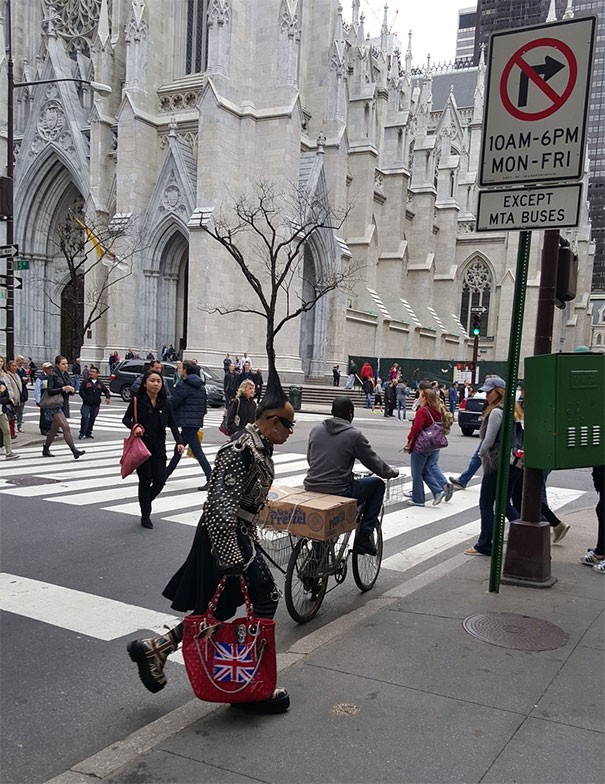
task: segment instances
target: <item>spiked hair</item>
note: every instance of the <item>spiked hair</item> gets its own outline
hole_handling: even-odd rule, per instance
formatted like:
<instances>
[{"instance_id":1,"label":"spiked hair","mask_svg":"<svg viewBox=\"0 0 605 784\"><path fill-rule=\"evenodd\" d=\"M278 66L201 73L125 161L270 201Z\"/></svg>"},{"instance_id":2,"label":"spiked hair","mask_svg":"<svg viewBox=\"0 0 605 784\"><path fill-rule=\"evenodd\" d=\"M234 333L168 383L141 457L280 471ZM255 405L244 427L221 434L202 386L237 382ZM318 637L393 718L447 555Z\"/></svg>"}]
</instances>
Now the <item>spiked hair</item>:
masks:
<instances>
[{"instance_id":1,"label":"spiked hair","mask_svg":"<svg viewBox=\"0 0 605 784\"><path fill-rule=\"evenodd\" d=\"M256 419L261 419L266 411L283 408L288 398L282 387L277 371L270 368L268 377L263 396L261 401L257 407L256 414Z\"/></svg>"}]
</instances>

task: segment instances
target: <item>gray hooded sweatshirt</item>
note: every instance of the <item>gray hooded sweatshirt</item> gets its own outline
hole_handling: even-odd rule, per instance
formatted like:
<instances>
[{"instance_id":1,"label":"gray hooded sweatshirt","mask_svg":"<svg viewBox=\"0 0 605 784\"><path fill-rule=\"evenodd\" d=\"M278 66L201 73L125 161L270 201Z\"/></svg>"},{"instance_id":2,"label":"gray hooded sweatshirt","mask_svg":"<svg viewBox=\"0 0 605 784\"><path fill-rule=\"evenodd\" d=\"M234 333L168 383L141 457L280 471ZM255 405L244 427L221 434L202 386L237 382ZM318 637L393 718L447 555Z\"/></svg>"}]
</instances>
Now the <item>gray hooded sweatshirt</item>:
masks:
<instances>
[{"instance_id":1,"label":"gray hooded sweatshirt","mask_svg":"<svg viewBox=\"0 0 605 784\"><path fill-rule=\"evenodd\" d=\"M392 468L375 453L367 439L361 432L345 419L334 417L324 421L312 429L309 438L307 453L309 468L304 484L305 490L338 495L344 495L350 485L354 463L357 459L369 470L384 479L390 478L396 475Z\"/></svg>"}]
</instances>

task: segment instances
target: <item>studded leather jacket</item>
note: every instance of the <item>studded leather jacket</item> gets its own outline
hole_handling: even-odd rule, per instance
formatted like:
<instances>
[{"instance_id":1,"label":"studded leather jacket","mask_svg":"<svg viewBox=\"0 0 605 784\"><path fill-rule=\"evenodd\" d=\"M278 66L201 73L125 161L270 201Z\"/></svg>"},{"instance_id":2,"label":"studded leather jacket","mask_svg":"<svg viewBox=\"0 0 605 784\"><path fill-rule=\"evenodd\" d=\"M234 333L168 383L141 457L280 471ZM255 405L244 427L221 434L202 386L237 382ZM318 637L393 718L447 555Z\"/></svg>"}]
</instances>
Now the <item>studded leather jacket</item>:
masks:
<instances>
[{"instance_id":1,"label":"studded leather jacket","mask_svg":"<svg viewBox=\"0 0 605 784\"><path fill-rule=\"evenodd\" d=\"M244 564L245 560L238 542L238 532L255 540L256 536L255 517L265 504L274 476L274 467L272 457L272 445L262 437L254 425L249 423L237 439L226 444L219 449L209 484L208 495L203 510L203 522L206 527L214 556L221 569L231 569Z\"/></svg>"}]
</instances>

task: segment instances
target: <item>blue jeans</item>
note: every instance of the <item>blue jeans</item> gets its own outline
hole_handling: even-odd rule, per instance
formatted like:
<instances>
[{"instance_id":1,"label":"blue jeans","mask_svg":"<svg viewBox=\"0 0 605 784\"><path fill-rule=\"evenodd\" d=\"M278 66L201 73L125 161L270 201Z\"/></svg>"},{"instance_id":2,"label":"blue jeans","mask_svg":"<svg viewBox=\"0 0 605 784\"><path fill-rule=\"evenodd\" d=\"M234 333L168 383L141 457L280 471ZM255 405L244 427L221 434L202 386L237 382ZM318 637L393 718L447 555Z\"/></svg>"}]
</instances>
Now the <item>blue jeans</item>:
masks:
<instances>
[{"instance_id":1,"label":"blue jeans","mask_svg":"<svg viewBox=\"0 0 605 784\"><path fill-rule=\"evenodd\" d=\"M491 472L484 472L481 484L479 503L481 518L481 527L478 541L474 546L476 550L486 555L491 555L494 520L495 518L494 509L496 496L498 470L496 470ZM518 478L518 469L511 468L509 475L509 481L506 505L506 516L509 521L519 518L519 514L512 504L510 498L514 485Z\"/></svg>"},{"instance_id":2,"label":"blue jeans","mask_svg":"<svg viewBox=\"0 0 605 784\"><path fill-rule=\"evenodd\" d=\"M347 380L345 384L345 389L352 389L354 384L355 376L355 374L349 374L347 378Z\"/></svg>"},{"instance_id":3,"label":"blue jeans","mask_svg":"<svg viewBox=\"0 0 605 784\"><path fill-rule=\"evenodd\" d=\"M360 533L371 535L377 523L382 505L385 491L385 484L383 480L376 476L372 476L356 479L352 479L350 484L346 491L341 495L353 498L364 503L363 513L359 529Z\"/></svg>"},{"instance_id":4,"label":"blue jeans","mask_svg":"<svg viewBox=\"0 0 605 784\"><path fill-rule=\"evenodd\" d=\"M470 480L479 469L481 466L481 460L479 456L479 452L481 444L480 442L472 456L466 470L460 475L459 480L460 483L466 486Z\"/></svg>"},{"instance_id":5,"label":"blue jeans","mask_svg":"<svg viewBox=\"0 0 605 784\"><path fill-rule=\"evenodd\" d=\"M366 405L367 409L372 407L373 397L372 393L366 393Z\"/></svg>"},{"instance_id":6,"label":"blue jeans","mask_svg":"<svg viewBox=\"0 0 605 784\"><path fill-rule=\"evenodd\" d=\"M83 403L81 409L81 413L80 436L91 436L95 420L99 410L99 406L93 406Z\"/></svg>"},{"instance_id":7,"label":"blue jeans","mask_svg":"<svg viewBox=\"0 0 605 784\"><path fill-rule=\"evenodd\" d=\"M397 418L400 419L406 419L406 400L404 399L399 399L398 397L397 402ZM400 417L400 412L403 411L403 417Z\"/></svg>"},{"instance_id":8,"label":"blue jeans","mask_svg":"<svg viewBox=\"0 0 605 784\"><path fill-rule=\"evenodd\" d=\"M441 492L448 483L438 464L439 454L440 450L436 449L427 452L419 453L412 450L411 455L412 485L412 499L415 503L424 505L425 498L424 487L425 482L435 497Z\"/></svg>"},{"instance_id":9,"label":"blue jeans","mask_svg":"<svg viewBox=\"0 0 605 784\"><path fill-rule=\"evenodd\" d=\"M193 455L198 461L208 481L210 477L212 469L203 451L197 434L199 429L194 427L192 428L181 428L181 433L184 443L191 448ZM170 476L177 466L181 458L180 453L176 449L166 469L166 479Z\"/></svg>"}]
</instances>

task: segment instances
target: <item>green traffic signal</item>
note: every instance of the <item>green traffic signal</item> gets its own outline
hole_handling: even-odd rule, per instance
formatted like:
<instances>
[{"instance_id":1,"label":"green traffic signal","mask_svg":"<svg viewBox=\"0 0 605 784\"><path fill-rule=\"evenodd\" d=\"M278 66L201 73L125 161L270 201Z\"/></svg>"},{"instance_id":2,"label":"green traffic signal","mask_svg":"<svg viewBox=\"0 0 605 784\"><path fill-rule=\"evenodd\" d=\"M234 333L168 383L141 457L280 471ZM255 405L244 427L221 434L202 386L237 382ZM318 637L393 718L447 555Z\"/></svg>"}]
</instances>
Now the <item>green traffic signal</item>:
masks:
<instances>
[{"instance_id":1,"label":"green traffic signal","mask_svg":"<svg viewBox=\"0 0 605 784\"><path fill-rule=\"evenodd\" d=\"M472 331L474 336L479 336L480 334L480 328L478 327L474 327Z\"/></svg>"}]
</instances>

